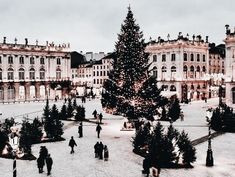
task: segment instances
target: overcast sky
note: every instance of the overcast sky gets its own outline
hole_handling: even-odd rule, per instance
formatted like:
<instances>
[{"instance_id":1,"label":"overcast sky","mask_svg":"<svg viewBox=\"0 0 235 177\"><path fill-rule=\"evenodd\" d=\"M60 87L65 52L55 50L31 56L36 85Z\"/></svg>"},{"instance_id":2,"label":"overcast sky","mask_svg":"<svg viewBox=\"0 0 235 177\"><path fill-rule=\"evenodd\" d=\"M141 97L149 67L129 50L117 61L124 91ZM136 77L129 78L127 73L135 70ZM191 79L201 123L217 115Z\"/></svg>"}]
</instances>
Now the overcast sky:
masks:
<instances>
[{"instance_id":1,"label":"overcast sky","mask_svg":"<svg viewBox=\"0 0 235 177\"><path fill-rule=\"evenodd\" d=\"M7 36L7 42L12 42L16 36L19 43L24 43L24 38L28 38L30 44L34 44L37 38L39 43L45 45L46 41L58 43L70 43L72 50L87 52L90 51L97 52L101 51L110 52L114 50L114 45L117 40L117 35L120 31L121 25L127 14L127 8L129 4L140 27L144 34L144 37L147 42L150 36L155 40L159 36L166 39L168 32L172 39L177 37L178 32L182 32L185 36L188 32L189 36L201 34L204 39L207 34L210 42L221 43L225 36L225 24L229 24L232 29L235 27L235 0L142 0L36 0L0 0L0 39L2 43L3 36Z\"/></svg>"}]
</instances>

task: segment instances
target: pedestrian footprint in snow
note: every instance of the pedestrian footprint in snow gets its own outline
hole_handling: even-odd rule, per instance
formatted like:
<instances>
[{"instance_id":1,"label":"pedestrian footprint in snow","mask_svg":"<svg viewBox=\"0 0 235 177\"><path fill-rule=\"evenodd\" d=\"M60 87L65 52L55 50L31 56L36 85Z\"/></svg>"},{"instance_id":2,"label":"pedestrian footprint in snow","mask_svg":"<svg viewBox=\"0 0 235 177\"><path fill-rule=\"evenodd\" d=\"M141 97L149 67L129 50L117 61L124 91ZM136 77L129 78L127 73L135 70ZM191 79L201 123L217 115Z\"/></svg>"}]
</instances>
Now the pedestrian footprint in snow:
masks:
<instances>
[{"instance_id":1,"label":"pedestrian footprint in snow","mask_svg":"<svg viewBox=\"0 0 235 177\"><path fill-rule=\"evenodd\" d=\"M97 133L97 137L100 138L100 132L102 129L99 123L98 124L96 128Z\"/></svg>"},{"instance_id":2,"label":"pedestrian footprint in snow","mask_svg":"<svg viewBox=\"0 0 235 177\"><path fill-rule=\"evenodd\" d=\"M73 136L72 136L69 142L69 146L71 147L71 153L70 151L71 154L74 153L74 146L78 146L77 145L74 139L73 140Z\"/></svg>"}]
</instances>

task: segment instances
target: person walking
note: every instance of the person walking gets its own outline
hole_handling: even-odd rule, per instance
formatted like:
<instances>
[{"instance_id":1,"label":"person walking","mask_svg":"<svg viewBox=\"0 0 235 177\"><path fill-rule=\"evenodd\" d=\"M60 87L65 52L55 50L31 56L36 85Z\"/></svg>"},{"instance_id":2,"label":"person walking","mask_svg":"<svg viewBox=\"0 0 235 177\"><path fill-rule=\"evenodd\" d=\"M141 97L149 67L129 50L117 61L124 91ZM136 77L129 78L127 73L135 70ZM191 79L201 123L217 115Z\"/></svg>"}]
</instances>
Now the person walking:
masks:
<instances>
[{"instance_id":1,"label":"person walking","mask_svg":"<svg viewBox=\"0 0 235 177\"><path fill-rule=\"evenodd\" d=\"M41 146L40 148L39 157L40 155L43 159L44 160L45 160L48 154L48 148L47 150L46 146Z\"/></svg>"},{"instance_id":2,"label":"person walking","mask_svg":"<svg viewBox=\"0 0 235 177\"><path fill-rule=\"evenodd\" d=\"M95 159L96 158L98 158L99 154L99 142L97 142L94 146Z\"/></svg>"},{"instance_id":3,"label":"person walking","mask_svg":"<svg viewBox=\"0 0 235 177\"><path fill-rule=\"evenodd\" d=\"M103 117L103 116L101 112L99 115L99 119L101 125Z\"/></svg>"},{"instance_id":4,"label":"person walking","mask_svg":"<svg viewBox=\"0 0 235 177\"><path fill-rule=\"evenodd\" d=\"M44 158L40 155L38 159L37 160L37 164L39 172L40 173L44 172L43 171L43 168L45 164L44 162Z\"/></svg>"},{"instance_id":5,"label":"person walking","mask_svg":"<svg viewBox=\"0 0 235 177\"><path fill-rule=\"evenodd\" d=\"M99 159L101 159L102 161L103 157L103 151L104 147L102 142L100 142L99 145Z\"/></svg>"},{"instance_id":6,"label":"person walking","mask_svg":"<svg viewBox=\"0 0 235 177\"><path fill-rule=\"evenodd\" d=\"M96 120L97 117L97 113L96 109L95 109L92 114Z\"/></svg>"},{"instance_id":7,"label":"person walking","mask_svg":"<svg viewBox=\"0 0 235 177\"><path fill-rule=\"evenodd\" d=\"M78 128L79 138L83 137L83 126L81 121Z\"/></svg>"},{"instance_id":8,"label":"person walking","mask_svg":"<svg viewBox=\"0 0 235 177\"><path fill-rule=\"evenodd\" d=\"M98 124L96 128L97 133L97 137L100 138L100 132L102 129L99 123Z\"/></svg>"},{"instance_id":9,"label":"person walking","mask_svg":"<svg viewBox=\"0 0 235 177\"><path fill-rule=\"evenodd\" d=\"M150 159L148 157L144 157L146 158L143 160L143 173L146 174L146 177L149 177L151 164Z\"/></svg>"},{"instance_id":10,"label":"person walking","mask_svg":"<svg viewBox=\"0 0 235 177\"><path fill-rule=\"evenodd\" d=\"M109 156L109 152L107 146L105 144L104 149L104 161L108 161Z\"/></svg>"},{"instance_id":11,"label":"person walking","mask_svg":"<svg viewBox=\"0 0 235 177\"><path fill-rule=\"evenodd\" d=\"M46 159L47 171L47 175L50 175L51 173L52 166L53 162L52 157L51 159L50 155L49 153Z\"/></svg>"},{"instance_id":12,"label":"person walking","mask_svg":"<svg viewBox=\"0 0 235 177\"><path fill-rule=\"evenodd\" d=\"M71 154L74 153L74 146L78 146L77 145L74 139L73 140L73 136L72 136L69 142L69 146L71 147L71 153L70 151Z\"/></svg>"}]
</instances>

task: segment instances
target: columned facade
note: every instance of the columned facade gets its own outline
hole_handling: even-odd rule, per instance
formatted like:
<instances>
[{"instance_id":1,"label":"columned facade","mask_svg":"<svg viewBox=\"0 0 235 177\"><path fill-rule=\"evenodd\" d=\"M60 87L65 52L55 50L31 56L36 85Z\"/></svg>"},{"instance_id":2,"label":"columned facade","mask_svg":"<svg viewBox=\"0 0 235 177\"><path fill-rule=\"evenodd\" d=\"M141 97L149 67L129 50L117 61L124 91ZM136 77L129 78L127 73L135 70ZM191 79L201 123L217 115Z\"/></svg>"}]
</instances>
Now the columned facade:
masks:
<instances>
[{"instance_id":1,"label":"columned facade","mask_svg":"<svg viewBox=\"0 0 235 177\"><path fill-rule=\"evenodd\" d=\"M61 98L65 97L68 93L70 85L70 65L71 59L69 50L69 45L64 44L56 46L54 43L43 45L38 45L37 41L35 45L29 45L27 39L25 39L25 44L17 44L16 39L14 44L6 42L6 38L4 37L3 43L0 43L0 102L12 102L35 101L44 100L48 97L50 99Z\"/></svg>"},{"instance_id":2,"label":"columned facade","mask_svg":"<svg viewBox=\"0 0 235 177\"><path fill-rule=\"evenodd\" d=\"M208 71L208 61L209 55L208 38L204 42L199 35L195 37L194 35L191 41L188 36L184 38L180 33L177 39L173 40L169 40L165 41L159 37L158 41L152 41L147 45L146 50L150 55L150 64L151 62L150 70L155 77L158 81L159 87L162 88L162 94L168 96L176 94L181 101L192 100L199 100L204 98L209 97L208 92L208 83L206 78L206 74Z\"/></svg>"}]
</instances>

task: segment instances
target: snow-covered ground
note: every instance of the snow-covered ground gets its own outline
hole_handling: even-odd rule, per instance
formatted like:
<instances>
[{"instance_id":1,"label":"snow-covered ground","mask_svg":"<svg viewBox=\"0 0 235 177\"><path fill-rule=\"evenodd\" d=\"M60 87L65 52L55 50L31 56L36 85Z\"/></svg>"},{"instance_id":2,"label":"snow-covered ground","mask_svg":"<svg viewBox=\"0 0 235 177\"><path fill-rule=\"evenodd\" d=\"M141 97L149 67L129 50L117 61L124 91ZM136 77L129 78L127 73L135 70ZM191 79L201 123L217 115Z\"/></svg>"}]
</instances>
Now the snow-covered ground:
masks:
<instances>
[{"instance_id":1,"label":"snow-covered ground","mask_svg":"<svg viewBox=\"0 0 235 177\"><path fill-rule=\"evenodd\" d=\"M49 143L34 145L32 149L35 156L38 156L40 147L42 145L46 145L54 161L51 176L56 177L142 177L141 171L143 158L132 153L132 145L130 141L134 133L133 131L119 131L123 123L122 117L103 113L104 117L104 123L100 139L97 138L95 130L95 125L91 123L84 123L84 137L78 139L77 126L73 126L65 130L65 134L62 136L66 138L66 141L53 143ZM175 170L169 169L163 169L160 176L167 177L179 176L180 177L230 177L234 176L235 170L235 134L227 133L212 140L212 144L215 166L210 168L206 167L205 165L207 146L206 142L196 146L197 152L197 160L194 164L194 169L179 169ZM182 105L182 109L184 112L184 121L178 121L174 124L178 129L187 131L192 140L208 134L207 124L205 120L206 110L209 105L215 105L218 103L218 99L212 99L205 103L202 101L194 102L188 105ZM38 115L42 115L41 111L45 104L45 103L33 103L0 105L0 110L2 110L3 114L2 118L25 114L32 118ZM17 173L19 177L39 177L46 176L46 173L38 174L38 171L36 161L25 161L17 160ZM94 158L94 145L97 141L101 141L108 146L110 153L110 160L107 162ZM12 176L12 167L13 161L8 159L4 159L0 158L0 177L8 177ZM99 112L102 112L101 106L99 100L92 101L88 101L84 105L86 108L86 117L91 118L93 110L95 109ZM67 143L72 135L79 146L75 148L75 154L71 155L70 150ZM62 104L62 102L57 102L59 108ZM81 104L80 99L77 104ZM43 171L46 171L45 166Z\"/></svg>"}]
</instances>

